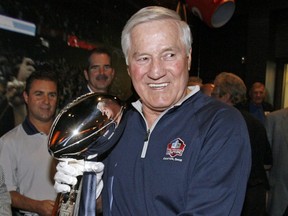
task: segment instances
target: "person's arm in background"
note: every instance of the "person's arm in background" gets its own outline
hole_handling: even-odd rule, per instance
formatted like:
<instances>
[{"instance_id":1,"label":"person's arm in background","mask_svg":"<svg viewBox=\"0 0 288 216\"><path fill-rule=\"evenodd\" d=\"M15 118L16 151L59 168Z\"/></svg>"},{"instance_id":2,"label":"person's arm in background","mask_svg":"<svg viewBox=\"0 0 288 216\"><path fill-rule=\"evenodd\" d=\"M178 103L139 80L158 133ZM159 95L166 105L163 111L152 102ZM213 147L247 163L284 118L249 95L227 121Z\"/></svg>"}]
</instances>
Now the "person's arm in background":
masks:
<instances>
[{"instance_id":1,"label":"person's arm in background","mask_svg":"<svg viewBox=\"0 0 288 216\"><path fill-rule=\"evenodd\" d=\"M17 208L31 212L33 212L37 213L42 216L50 216L52 211L53 211L54 205L54 201L52 200L35 200L22 195L19 193L15 191L10 191L10 194L12 202L12 206L15 208Z\"/></svg>"},{"instance_id":2,"label":"person's arm in background","mask_svg":"<svg viewBox=\"0 0 288 216\"><path fill-rule=\"evenodd\" d=\"M272 168L273 164L272 149L268 139L266 128L263 125L263 129L259 130L258 130L260 134L262 140L261 141L262 146L263 144L264 158L264 167L266 171L268 171Z\"/></svg>"},{"instance_id":3,"label":"person's arm in background","mask_svg":"<svg viewBox=\"0 0 288 216\"><path fill-rule=\"evenodd\" d=\"M15 178L17 175L17 167L16 163L17 160L12 150L10 149L12 145L9 144L11 143L4 143L1 138L0 140L0 144L2 147L0 154L0 162L4 171L5 177L5 182L11 198L11 207L13 208L20 209L26 211L33 212L37 213L42 216L50 216L52 212L54 205L54 201L52 200L35 200L23 195L16 191L18 186L17 185L17 181ZM34 177L37 178L37 176Z\"/></svg>"},{"instance_id":4,"label":"person's arm in background","mask_svg":"<svg viewBox=\"0 0 288 216\"><path fill-rule=\"evenodd\" d=\"M0 165L0 215L3 216L12 216L11 207L11 200L5 184L4 179L4 175L2 167Z\"/></svg>"}]
</instances>

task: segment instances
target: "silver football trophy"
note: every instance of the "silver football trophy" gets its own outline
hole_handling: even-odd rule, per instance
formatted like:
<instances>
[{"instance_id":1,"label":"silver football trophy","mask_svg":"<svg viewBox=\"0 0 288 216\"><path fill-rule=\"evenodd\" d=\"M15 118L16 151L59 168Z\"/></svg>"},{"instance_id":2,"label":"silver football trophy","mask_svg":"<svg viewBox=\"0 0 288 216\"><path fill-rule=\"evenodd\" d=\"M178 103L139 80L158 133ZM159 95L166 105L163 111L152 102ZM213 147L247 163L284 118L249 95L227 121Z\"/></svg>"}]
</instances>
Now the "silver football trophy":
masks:
<instances>
[{"instance_id":1,"label":"silver football trophy","mask_svg":"<svg viewBox=\"0 0 288 216\"><path fill-rule=\"evenodd\" d=\"M76 99L61 110L53 122L49 135L48 144L48 150L50 154L58 160L81 159L85 161L96 161L101 156L108 153L117 142L123 131L125 126L124 113L125 107L117 97L105 94L92 93L88 93ZM79 177L77 185L73 186L68 194L58 194L54 210L53 215L58 216L91 216L96 215L96 174L93 172L84 172L82 177Z\"/></svg>"}]
</instances>

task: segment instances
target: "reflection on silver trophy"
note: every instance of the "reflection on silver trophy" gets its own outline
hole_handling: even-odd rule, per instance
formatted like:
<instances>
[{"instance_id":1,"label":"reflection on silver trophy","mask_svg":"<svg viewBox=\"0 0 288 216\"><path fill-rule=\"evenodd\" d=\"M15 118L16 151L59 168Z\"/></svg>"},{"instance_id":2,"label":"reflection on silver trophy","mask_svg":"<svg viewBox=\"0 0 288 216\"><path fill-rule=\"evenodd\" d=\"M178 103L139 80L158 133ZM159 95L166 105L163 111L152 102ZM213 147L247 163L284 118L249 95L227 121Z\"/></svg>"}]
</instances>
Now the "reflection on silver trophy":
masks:
<instances>
[{"instance_id":1,"label":"reflection on silver trophy","mask_svg":"<svg viewBox=\"0 0 288 216\"><path fill-rule=\"evenodd\" d=\"M107 94L89 93L78 98L62 109L54 121L50 131L48 143L48 150L51 155L57 159L60 160L68 161L72 159L84 159L84 161L92 160L96 161L97 157L105 153L115 145L120 137L125 126L123 115L124 113L125 107L118 98ZM58 195L57 200L58 205L54 209L54 215L61 216L70 216L83 214L85 213L80 213L81 199L81 193L86 194L81 190L84 189L81 183L85 181L79 179L78 184L72 187L70 193Z\"/></svg>"}]
</instances>

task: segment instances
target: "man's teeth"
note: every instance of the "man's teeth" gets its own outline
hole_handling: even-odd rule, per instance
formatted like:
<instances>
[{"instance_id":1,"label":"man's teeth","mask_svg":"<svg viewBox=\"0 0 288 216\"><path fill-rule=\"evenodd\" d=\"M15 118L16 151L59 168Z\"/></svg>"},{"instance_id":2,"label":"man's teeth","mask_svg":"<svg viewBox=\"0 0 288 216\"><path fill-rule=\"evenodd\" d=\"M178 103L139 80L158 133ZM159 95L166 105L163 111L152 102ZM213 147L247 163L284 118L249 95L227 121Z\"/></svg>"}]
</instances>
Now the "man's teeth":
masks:
<instances>
[{"instance_id":1,"label":"man's teeth","mask_svg":"<svg viewBox=\"0 0 288 216\"><path fill-rule=\"evenodd\" d=\"M168 86L168 84L166 83L162 83L164 84L149 84L149 87L154 88L159 88Z\"/></svg>"}]
</instances>

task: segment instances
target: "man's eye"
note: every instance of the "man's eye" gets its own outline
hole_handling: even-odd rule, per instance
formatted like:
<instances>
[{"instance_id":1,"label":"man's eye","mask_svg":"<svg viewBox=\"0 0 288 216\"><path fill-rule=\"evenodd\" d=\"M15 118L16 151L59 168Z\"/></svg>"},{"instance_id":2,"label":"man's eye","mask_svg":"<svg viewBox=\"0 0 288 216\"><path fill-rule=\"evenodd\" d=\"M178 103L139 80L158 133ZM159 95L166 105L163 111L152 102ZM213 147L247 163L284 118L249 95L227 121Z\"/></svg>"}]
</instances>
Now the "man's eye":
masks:
<instances>
[{"instance_id":1,"label":"man's eye","mask_svg":"<svg viewBox=\"0 0 288 216\"><path fill-rule=\"evenodd\" d=\"M163 59L166 60L173 59L176 55L173 53L168 53L164 55Z\"/></svg>"},{"instance_id":2,"label":"man's eye","mask_svg":"<svg viewBox=\"0 0 288 216\"><path fill-rule=\"evenodd\" d=\"M100 68L97 66L92 66L91 65L90 70L98 70Z\"/></svg>"},{"instance_id":3,"label":"man's eye","mask_svg":"<svg viewBox=\"0 0 288 216\"><path fill-rule=\"evenodd\" d=\"M105 65L107 66L104 66L105 71L106 70L110 70L112 67L109 65Z\"/></svg>"},{"instance_id":4,"label":"man's eye","mask_svg":"<svg viewBox=\"0 0 288 216\"><path fill-rule=\"evenodd\" d=\"M147 57L139 57L138 59L137 57L137 62L144 62L149 60L149 58Z\"/></svg>"},{"instance_id":5,"label":"man's eye","mask_svg":"<svg viewBox=\"0 0 288 216\"><path fill-rule=\"evenodd\" d=\"M57 94L55 93L51 93L50 96L51 97L55 98L56 96L57 98Z\"/></svg>"}]
</instances>

